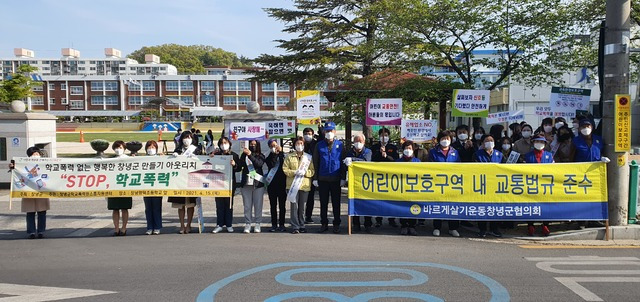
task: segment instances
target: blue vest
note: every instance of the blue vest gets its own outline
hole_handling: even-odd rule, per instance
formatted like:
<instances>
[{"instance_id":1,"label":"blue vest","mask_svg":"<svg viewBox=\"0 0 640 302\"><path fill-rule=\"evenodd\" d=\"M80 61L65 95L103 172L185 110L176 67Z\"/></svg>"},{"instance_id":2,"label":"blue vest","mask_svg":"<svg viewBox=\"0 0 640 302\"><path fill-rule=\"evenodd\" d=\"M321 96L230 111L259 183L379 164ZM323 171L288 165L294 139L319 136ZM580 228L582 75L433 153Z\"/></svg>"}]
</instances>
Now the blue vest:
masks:
<instances>
[{"instance_id":1,"label":"blue vest","mask_svg":"<svg viewBox=\"0 0 640 302\"><path fill-rule=\"evenodd\" d=\"M551 152L547 151L543 151L540 164L541 163L553 163L553 155ZM526 163L538 163L535 155L535 151L532 151L524 155L524 159Z\"/></svg>"},{"instance_id":2,"label":"blue vest","mask_svg":"<svg viewBox=\"0 0 640 302\"><path fill-rule=\"evenodd\" d=\"M407 161L405 157L403 156L399 158L395 161L398 162L420 162L419 158L413 157L409 160Z\"/></svg>"},{"instance_id":3,"label":"blue vest","mask_svg":"<svg viewBox=\"0 0 640 302\"><path fill-rule=\"evenodd\" d=\"M360 154L356 156L356 153L354 149L352 149L347 153L346 157L352 157L361 159L364 161L366 161L366 155L371 153L373 152L369 149L365 147L364 146L362 152L360 152Z\"/></svg>"},{"instance_id":4,"label":"blue vest","mask_svg":"<svg viewBox=\"0 0 640 302\"><path fill-rule=\"evenodd\" d=\"M328 150L328 144L325 139L317 143L317 147L319 158L319 176L327 176L340 177L341 161L341 153L343 149L343 143L340 141L334 139L331 150Z\"/></svg>"},{"instance_id":5,"label":"blue vest","mask_svg":"<svg viewBox=\"0 0 640 302\"><path fill-rule=\"evenodd\" d=\"M601 151L603 147L603 141L601 137L596 135L592 135L592 144L590 148L582 136L583 135L579 135L572 140L575 147L575 162L593 162L601 160Z\"/></svg>"},{"instance_id":6,"label":"blue vest","mask_svg":"<svg viewBox=\"0 0 640 302\"><path fill-rule=\"evenodd\" d=\"M501 163L503 159L503 155L501 152L494 149L491 155L487 154L486 150L482 149L479 150L475 152L478 162L489 163Z\"/></svg>"},{"instance_id":7,"label":"blue vest","mask_svg":"<svg viewBox=\"0 0 640 302\"><path fill-rule=\"evenodd\" d=\"M458 152L455 148L451 147L449 148L448 155L446 156L442 153L440 147L434 147L436 148L432 148L429 152L429 157L432 162L460 162L460 157Z\"/></svg>"}]
</instances>

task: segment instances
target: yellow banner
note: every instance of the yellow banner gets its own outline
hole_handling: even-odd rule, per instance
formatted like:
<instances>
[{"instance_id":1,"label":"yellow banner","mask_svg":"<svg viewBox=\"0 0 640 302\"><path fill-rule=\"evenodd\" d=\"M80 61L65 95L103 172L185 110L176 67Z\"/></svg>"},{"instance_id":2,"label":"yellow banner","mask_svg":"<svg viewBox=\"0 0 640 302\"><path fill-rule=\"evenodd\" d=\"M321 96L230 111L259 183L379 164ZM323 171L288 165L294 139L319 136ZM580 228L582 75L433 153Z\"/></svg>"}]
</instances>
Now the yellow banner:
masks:
<instances>
[{"instance_id":1,"label":"yellow banner","mask_svg":"<svg viewBox=\"0 0 640 302\"><path fill-rule=\"evenodd\" d=\"M616 94L615 97L615 144L615 152L628 152L631 148L631 111L630 107L631 101L631 96L627 94Z\"/></svg>"}]
</instances>

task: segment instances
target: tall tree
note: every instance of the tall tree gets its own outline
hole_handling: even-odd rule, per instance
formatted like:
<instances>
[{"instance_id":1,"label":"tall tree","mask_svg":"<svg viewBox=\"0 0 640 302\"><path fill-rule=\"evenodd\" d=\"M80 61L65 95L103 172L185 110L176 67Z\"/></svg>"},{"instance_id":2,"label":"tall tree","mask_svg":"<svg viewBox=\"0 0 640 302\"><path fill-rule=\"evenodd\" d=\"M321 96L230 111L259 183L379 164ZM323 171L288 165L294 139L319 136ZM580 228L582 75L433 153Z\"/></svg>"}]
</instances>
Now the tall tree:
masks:
<instances>
[{"instance_id":1,"label":"tall tree","mask_svg":"<svg viewBox=\"0 0 640 302\"><path fill-rule=\"evenodd\" d=\"M167 63L176 66L179 73L191 74L204 73L204 66L216 65L223 66L241 67L252 66L252 62L247 58L242 56L238 57L235 53L226 51L222 49L204 45L189 45L189 46L174 44L165 44L154 46L146 46L129 54L128 57L143 63L145 54L154 54L159 56L162 63Z\"/></svg>"},{"instance_id":2,"label":"tall tree","mask_svg":"<svg viewBox=\"0 0 640 302\"><path fill-rule=\"evenodd\" d=\"M21 100L31 96L33 96L33 87L42 86L42 82L36 82L31 79L30 73L35 72L37 68L27 64L19 65L17 72L12 74L0 82L0 102L10 103L15 100Z\"/></svg>"}]
</instances>

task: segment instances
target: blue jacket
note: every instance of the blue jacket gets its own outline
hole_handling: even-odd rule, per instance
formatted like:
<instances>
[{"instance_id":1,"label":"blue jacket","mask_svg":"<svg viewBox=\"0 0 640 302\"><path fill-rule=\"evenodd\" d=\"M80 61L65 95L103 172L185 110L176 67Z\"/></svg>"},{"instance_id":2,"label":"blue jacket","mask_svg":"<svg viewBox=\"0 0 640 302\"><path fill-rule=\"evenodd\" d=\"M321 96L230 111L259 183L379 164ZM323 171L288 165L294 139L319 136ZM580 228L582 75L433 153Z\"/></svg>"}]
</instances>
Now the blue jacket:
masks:
<instances>
[{"instance_id":1,"label":"blue jacket","mask_svg":"<svg viewBox=\"0 0 640 302\"><path fill-rule=\"evenodd\" d=\"M343 159L345 158L344 143L338 140L334 140L330 150L326 140L321 140L316 144L316 148L313 157L313 161L316 172L314 179L325 181L344 180L346 175L343 163Z\"/></svg>"},{"instance_id":2,"label":"blue jacket","mask_svg":"<svg viewBox=\"0 0 640 302\"><path fill-rule=\"evenodd\" d=\"M489 163L502 163L504 158L503 154L499 151L494 149L491 155L491 156L483 149L479 149L481 150L476 151L473 157L474 157L474 161L478 162Z\"/></svg>"},{"instance_id":3,"label":"blue jacket","mask_svg":"<svg viewBox=\"0 0 640 302\"><path fill-rule=\"evenodd\" d=\"M429 152L429 161L434 162L460 162L460 157L459 153L455 148L451 147L449 148L447 156L446 156L441 152L441 148L438 146L439 147L432 148Z\"/></svg>"},{"instance_id":4,"label":"blue jacket","mask_svg":"<svg viewBox=\"0 0 640 302\"><path fill-rule=\"evenodd\" d=\"M593 162L601 160L601 151L603 147L603 141L601 137L596 135L592 135L592 145L589 147L581 134L573 138L572 142L575 148L575 155L574 162Z\"/></svg>"},{"instance_id":5,"label":"blue jacket","mask_svg":"<svg viewBox=\"0 0 640 302\"><path fill-rule=\"evenodd\" d=\"M365 147L363 147L362 153L361 151L359 155L356 155L356 152L354 148L353 148L347 153L346 157L351 157L360 159L364 161L371 161L372 157L372 151L369 149Z\"/></svg>"},{"instance_id":6,"label":"blue jacket","mask_svg":"<svg viewBox=\"0 0 640 302\"><path fill-rule=\"evenodd\" d=\"M541 163L552 163L554 162L552 153L548 151L543 151L540 164ZM532 151L524 155L524 159L526 163L538 163L536 159L535 152L536 151Z\"/></svg>"}]
</instances>

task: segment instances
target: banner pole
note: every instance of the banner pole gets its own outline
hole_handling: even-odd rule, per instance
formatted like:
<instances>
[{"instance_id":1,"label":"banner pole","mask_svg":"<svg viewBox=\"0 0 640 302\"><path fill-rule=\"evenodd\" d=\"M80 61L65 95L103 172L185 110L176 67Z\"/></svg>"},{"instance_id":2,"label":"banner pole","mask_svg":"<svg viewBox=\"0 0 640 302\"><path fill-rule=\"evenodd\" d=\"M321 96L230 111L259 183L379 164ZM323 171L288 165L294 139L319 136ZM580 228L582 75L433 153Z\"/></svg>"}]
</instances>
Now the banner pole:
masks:
<instances>
[{"instance_id":1,"label":"banner pole","mask_svg":"<svg viewBox=\"0 0 640 302\"><path fill-rule=\"evenodd\" d=\"M352 233L352 216L349 215L348 218L348 235L351 235Z\"/></svg>"},{"instance_id":2,"label":"banner pole","mask_svg":"<svg viewBox=\"0 0 640 302\"><path fill-rule=\"evenodd\" d=\"M609 241L610 236L609 231L609 220L607 220L609 219L605 220L605 241Z\"/></svg>"},{"instance_id":3,"label":"banner pole","mask_svg":"<svg viewBox=\"0 0 640 302\"><path fill-rule=\"evenodd\" d=\"M12 196L14 180L14 173L12 169L11 173L10 182L9 203L9 210L12 210Z\"/></svg>"}]
</instances>

